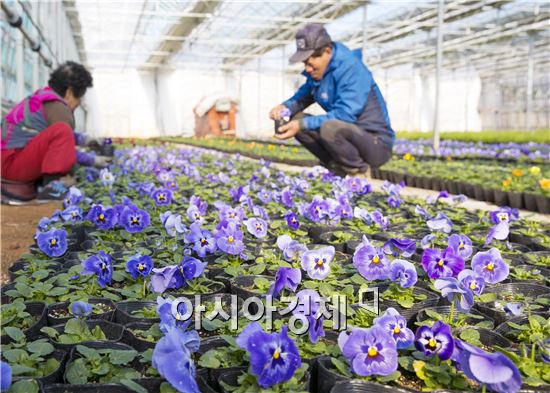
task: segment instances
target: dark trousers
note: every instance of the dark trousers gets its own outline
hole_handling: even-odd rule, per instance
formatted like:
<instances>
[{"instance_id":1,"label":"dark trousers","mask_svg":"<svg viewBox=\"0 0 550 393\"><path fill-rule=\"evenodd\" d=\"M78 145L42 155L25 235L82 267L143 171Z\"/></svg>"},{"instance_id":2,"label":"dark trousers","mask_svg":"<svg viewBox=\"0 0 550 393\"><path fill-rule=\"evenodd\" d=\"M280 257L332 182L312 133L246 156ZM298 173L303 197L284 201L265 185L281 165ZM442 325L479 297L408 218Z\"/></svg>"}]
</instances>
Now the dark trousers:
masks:
<instances>
[{"instance_id":1,"label":"dark trousers","mask_svg":"<svg viewBox=\"0 0 550 393\"><path fill-rule=\"evenodd\" d=\"M324 166L330 166L332 162L336 163L346 170L365 170L369 167L379 167L388 161L391 157L392 152L391 149L382 144L378 137L374 134L361 129L356 125L338 120L331 120L323 123L319 131L305 130L300 131L296 136L297 140L321 161ZM298 114L295 118L303 117L304 115Z\"/></svg>"}]
</instances>

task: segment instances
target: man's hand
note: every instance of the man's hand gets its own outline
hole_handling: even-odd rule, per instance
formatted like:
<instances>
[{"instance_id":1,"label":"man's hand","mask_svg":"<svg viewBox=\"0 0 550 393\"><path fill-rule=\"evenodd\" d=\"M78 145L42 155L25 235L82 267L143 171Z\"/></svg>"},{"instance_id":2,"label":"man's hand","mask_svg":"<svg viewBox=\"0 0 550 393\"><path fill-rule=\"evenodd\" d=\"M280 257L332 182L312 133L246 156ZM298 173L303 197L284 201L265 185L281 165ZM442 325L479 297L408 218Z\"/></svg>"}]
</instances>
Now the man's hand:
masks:
<instances>
[{"instance_id":1,"label":"man's hand","mask_svg":"<svg viewBox=\"0 0 550 393\"><path fill-rule=\"evenodd\" d=\"M283 105L282 104L275 106L270 112L269 117L273 120L279 120L281 119L280 112L285 109L288 109Z\"/></svg>"},{"instance_id":2,"label":"man's hand","mask_svg":"<svg viewBox=\"0 0 550 393\"><path fill-rule=\"evenodd\" d=\"M98 156L95 156L94 163L94 167L99 168L106 168L111 162L113 158L114 157Z\"/></svg>"},{"instance_id":3,"label":"man's hand","mask_svg":"<svg viewBox=\"0 0 550 393\"><path fill-rule=\"evenodd\" d=\"M298 120L293 120L278 128L278 134L275 134L275 138L285 140L283 139L288 139L294 137L300 130L300 125Z\"/></svg>"}]
</instances>

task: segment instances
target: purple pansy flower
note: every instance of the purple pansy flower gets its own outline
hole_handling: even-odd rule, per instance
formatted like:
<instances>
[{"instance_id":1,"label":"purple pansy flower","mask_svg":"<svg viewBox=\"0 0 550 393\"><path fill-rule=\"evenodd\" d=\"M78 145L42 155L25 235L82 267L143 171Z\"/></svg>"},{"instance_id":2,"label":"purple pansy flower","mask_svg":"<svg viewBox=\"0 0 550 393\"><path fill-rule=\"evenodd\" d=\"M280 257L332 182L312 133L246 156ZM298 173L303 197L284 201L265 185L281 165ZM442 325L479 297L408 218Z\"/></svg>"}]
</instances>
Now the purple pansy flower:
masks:
<instances>
[{"instance_id":1,"label":"purple pansy flower","mask_svg":"<svg viewBox=\"0 0 550 393\"><path fill-rule=\"evenodd\" d=\"M260 218L253 217L245 221L244 222L245 225L249 233L256 237L257 238L264 238L267 234L267 229L268 225L267 225L266 221Z\"/></svg>"},{"instance_id":2,"label":"purple pansy flower","mask_svg":"<svg viewBox=\"0 0 550 393\"><path fill-rule=\"evenodd\" d=\"M12 371L11 366L7 363L3 361L0 361L0 391L4 392L9 390L12 380Z\"/></svg>"},{"instance_id":3,"label":"purple pansy flower","mask_svg":"<svg viewBox=\"0 0 550 393\"><path fill-rule=\"evenodd\" d=\"M172 195L172 191L168 189L164 188L161 188L154 190L151 196L155 201L158 207L159 206L164 206L169 205L172 201L173 196Z\"/></svg>"},{"instance_id":4,"label":"purple pansy flower","mask_svg":"<svg viewBox=\"0 0 550 393\"><path fill-rule=\"evenodd\" d=\"M195 223L201 223L201 225L204 221L204 219L203 215L198 207L194 205L190 205L192 206L189 206L186 212L188 218L191 222Z\"/></svg>"},{"instance_id":5,"label":"purple pansy flower","mask_svg":"<svg viewBox=\"0 0 550 393\"><path fill-rule=\"evenodd\" d=\"M490 353L484 351L461 340L456 339L457 361L466 376L481 385L485 385L492 391L503 393L514 393L520 390L522 385L522 381L521 374L512 361L503 354L498 352Z\"/></svg>"},{"instance_id":6,"label":"purple pansy flower","mask_svg":"<svg viewBox=\"0 0 550 393\"><path fill-rule=\"evenodd\" d=\"M378 375L383 376L389 375L397 370L398 362L398 355L395 339L382 327L376 325L368 329L353 329L349 334L345 331L341 333L338 339L338 344L344 356L347 360L353 372L360 376Z\"/></svg>"},{"instance_id":7,"label":"purple pansy flower","mask_svg":"<svg viewBox=\"0 0 550 393\"><path fill-rule=\"evenodd\" d=\"M240 207L233 208L233 207L227 205L223 205L220 209L218 214L220 221L225 221L232 222L236 224L240 224L244 217L244 210Z\"/></svg>"},{"instance_id":8,"label":"purple pansy flower","mask_svg":"<svg viewBox=\"0 0 550 393\"><path fill-rule=\"evenodd\" d=\"M67 250L68 245L67 240L67 234L65 230L59 229L51 229L50 231L38 233L36 239L39 249L43 252L49 257L58 257L63 255Z\"/></svg>"},{"instance_id":9,"label":"purple pansy flower","mask_svg":"<svg viewBox=\"0 0 550 393\"><path fill-rule=\"evenodd\" d=\"M430 233L430 234L424 236L421 240L421 248L425 250L425 249L434 247L433 246L433 242L436 238L436 236L435 235Z\"/></svg>"},{"instance_id":10,"label":"purple pansy flower","mask_svg":"<svg viewBox=\"0 0 550 393\"><path fill-rule=\"evenodd\" d=\"M191 353L197 350L201 339L196 331L184 331L180 329L171 329L161 338L155 346L152 356L152 365L159 373L163 377L179 392L192 393L201 393L196 381L196 372Z\"/></svg>"},{"instance_id":11,"label":"purple pansy flower","mask_svg":"<svg viewBox=\"0 0 550 393\"><path fill-rule=\"evenodd\" d=\"M508 316L512 317L519 316L523 315L524 305L523 303L519 303L507 302L503 308L503 310Z\"/></svg>"},{"instance_id":12,"label":"purple pansy flower","mask_svg":"<svg viewBox=\"0 0 550 393\"><path fill-rule=\"evenodd\" d=\"M77 301L71 304L71 312L74 317L79 318L85 318L91 315L92 313L92 307L89 303L81 301Z\"/></svg>"},{"instance_id":13,"label":"purple pansy flower","mask_svg":"<svg viewBox=\"0 0 550 393\"><path fill-rule=\"evenodd\" d=\"M394 282L398 280L401 287L404 288L409 288L415 285L418 278L415 266L410 262L405 260L397 259L392 261L389 267L389 276L390 280Z\"/></svg>"},{"instance_id":14,"label":"purple pansy flower","mask_svg":"<svg viewBox=\"0 0 550 393\"><path fill-rule=\"evenodd\" d=\"M362 276L369 281L386 279L389 274L389 270L390 262L382 250L383 249L376 248L369 243L362 243L355 250L353 258L353 264L361 275Z\"/></svg>"},{"instance_id":15,"label":"purple pansy flower","mask_svg":"<svg viewBox=\"0 0 550 393\"><path fill-rule=\"evenodd\" d=\"M281 195L281 202L285 207L291 209L294 205L293 196L291 191L289 187L286 187L282 190Z\"/></svg>"},{"instance_id":16,"label":"purple pansy flower","mask_svg":"<svg viewBox=\"0 0 550 393\"><path fill-rule=\"evenodd\" d=\"M453 302L456 309L461 312L467 313L474 304L473 292L470 288L466 286L455 277L447 277L438 279L435 281L434 286L437 290L441 291L442 296L447 298L448 302Z\"/></svg>"},{"instance_id":17,"label":"purple pansy flower","mask_svg":"<svg viewBox=\"0 0 550 393\"><path fill-rule=\"evenodd\" d=\"M142 256L138 254L133 257L127 261L126 267L126 271L130 273L133 279L135 280L141 276L146 278L150 274L153 268L153 262L151 258L146 255Z\"/></svg>"},{"instance_id":18,"label":"purple pansy flower","mask_svg":"<svg viewBox=\"0 0 550 393\"><path fill-rule=\"evenodd\" d=\"M258 385L263 388L268 388L271 386L285 382L291 379L297 369L301 367L301 359L297 348L294 342L287 334L288 326L284 326L279 333L265 333L257 322L251 322L237 338L237 344L249 352L251 369L252 374L256 376Z\"/></svg>"},{"instance_id":19,"label":"purple pansy flower","mask_svg":"<svg viewBox=\"0 0 550 393\"><path fill-rule=\"evenodd\" d=\"M72 205L78 205L84 198L84 196L82 192L76 187L73 186L69 188L69 192L67 194L64 199L64 207L66 208Z\"/></svg>"},{"instance_id":20,"label":"purple pansy flower","mask_svg":"<svg viewBox=\"0 0 550 393\"><path fill-rule=\"evenodd\" d=\"M205 229L201 229L200 224L196 222L191 224L189 233L185 235L185 240L188 242L193 244L193 250L201 257L205 257L207 253L213 253L217 250L216 240L209 231Z\"/></svg>"},{"instance_id":21,"label":"purple pansy flower","mask_svg":"<svg viewBox=\"0 0 550 393\"><path fill-rule=\"evenodd\" d=\"M503 222L508 223L515 221L519 219L519 213L518 209L514 209L506 206L504 206L495 211L490 212L490 219L493 224L498 224Z\"/></svg>"},{"instance_id":22,"label":"purple pansy flower","mask_svg":"<svg viewBox=\"0 0 550 393\"><path fill-rule=\"evenodd\" d=\"M150 218L148 212L144 210L139 209L134 205L125 206L119 218L119 224L123 226L128 232L132 233L136 233L141 232L148 226L150 222Z\"/></svg>"},{"instance_id":23,"label":"purple pansy flower","mask_svg":"<svg viewBox=\"0 0 550 393\"><path fill-rule=\"evenodd\" d=\"M289 262L293 262L301 260L301 258L304 252L308 251L308 248L304 245L294 240L288 235L280 235L277 239L277 245L280 250L283 251L283 256L285 260Z\"/></svg>"},{"instance_id":24,"label":"purple pansy flower","mask_svg":"<svg viewBox=\"0 0 550 393\"><path fill-rule=\"evenodd\" d=\"M452 231L453 223L445 214L440 212L435 217L430 219L426 222L431 231L436 232L450 233Z\"/></svg>"},{"instance_id":25,"label":"purple pansy flower","mask_svg":"<svg viewBox=\"0 0 550 393\"><path fill-rule=\"evenodd\" d=\"M383 247L384 252L395 257L401 256L407 258L413 255L416 251L416 243L414 240L403 238L404 239L392 238L386 242Z\"/></svg>"},{"instance_id":26,"label":"purple pansy flower","mask_svg":"<svg viewBox=\"0 0 550 393\"><path fill-rule=\"evenodd\" d=\"M300 224L298 217L294 212L289 211L289 212L286 213L284 217L285 217L287 224L292 230L295 230L299 228Z\"/></svg>"},{"instance_id":27,"label":"purple pansy flower","mask_svg":"<svg viewBox=\"0 0 550 393\"><path fill-rule=\"evenodd\" d=\"M160 320L160 330L165 333L174 328L186 330L192 321L192 310L188 310L185 302L180 298L177 299L163 298L159 296L157 299L157 310Z\"/></svg>"},{"instance_id":28,"label":"purple pansy flower","mask_svg":"<svg viewBox=\"0 0 550 393\"><path fill-rule=\"evenodd\" d=\"M509 226L508 222L501 222L501 223L494 225L490 230L486 238L484 245L484 247L486 247L491 243L493 239L502 240L506 240L509 235Z\"/></svg>"},{"instance_id":29,"label":"purple pansy flower","mask_svg":"<svg viewBox=\"0 0 550 393\"><path fill-rule=\"evenodd\" d=\"M274 297L277 298L283 289L286 288L294 293L301 281L302 275L301 270L297 268L280 267L276 274L275 281L271 286L268 293Z\"/></svg>"},{"instance_id":30,"label":"purple pansy flower","mask_svg":"<svg viewBox=\"0 0 550 393\"><path fill-rule=\"evenodd\" d=\"M459 256L455 255L452 248L448 247L445 251L437 249L431 249L429 248L425 250L422 256L422 265L429 278L433 279L445 277L456 277L460 271L464 270L464 260Z\"/></svg>"},{"instance_id":31,"label":"purple pansy flower","mask_svg":"<svg viewBox=\"0 0 550 393\"><path fill-rule=\"evenodd\" d=\"M178 185L175 180L169 180L164 183L164 188L169 190L172 191L176 190L179 188Z\"/></svg>"},{"instance_id":32,"label":"purple pansy flower","mask_svg":"<svg viewBox=\"0 0 550 393\"><path fill-rule=\"evenodd\" d=\"M169 289L176 288L177 281L175 277L178 270L178 266L168 266L161 268L152 268L153 275L152 273L150 281L150 286L153 292L162 293Z\"/></svg>"},{"instance_id":33,"label":"purple pansy flower","mask_svg":"<svg viewBox=\"0 0 550 393\"><path fill-rule=\"evenodd\" d=\"M469 269L465 269L458 274L458 280L464 287L468 288L472 291L474 295L478 296L481 295L484 289L485 283L484 279L480 276L479 276L473 271Z\"/></svg>"},{"instance_id":34,"label":"purple pansy flower","mask_svg":"<svg viewBox=\"0 0 550 393\"><path fill-rule=\"evenodd\" d=\"M182 219L180 214L174 214L169 211L160 214L160 219L163 225L169 236L175 236L179 233L184 233L186 230L185 226L182 223Z\"/></svg>"},{"instance_id":35,"label":"purple pansy flower","mask_svg":"<svg viewBox=\"0 0 550 393\"><path fill-rule=\"evenodd\" d=\"M452 336L450 326L440 321L436 321L432 327L422 326L417 329L415 340L415 344L418 350L422 350L425 356L433 356L437 354L441 360L447 360L451 358L454 348L454 340Z\"/></svg>"},{"instance_id":36,"label":"purple pansy flower","mask_svg":"<svg viewBox=\"0 0 550 393\"><path fill-rule=\"evenodd\" d=\"M473 250L471 241L466 235L460 234L452 234L448 239L448 246L452 248L455 254L459 256L465 260L469 258L472 254Z\"/></svg>"},{"instance_id":37,"label":"purple pansy flower","mask_svg":"<svg viewBox=\"0 0 550 393\"><path fill-rule=\"evenodd\" d=\"M216 243L219 249L226 253L233 255L239 255L243 251L245 247L243 241L243 235L242 231L238 229L237 224L233 221L227 222L227 226L219 228L215 234L216 239Z\"/></svg>"},{"instance_id":38,"label":"purple pansy flower","mask_svg":"<svg viewBox=\"0 0 550 393\"><path fill-rule=\"evenodd\" d=\"M329 214L330 206L329 202L325 200L320 196L316 195L313 199L311 203L307 207L307 216L311 221L315 222L319 222Z\"/></svg>"},{"instance_id":39,"label":"purple pansy flower","mask_svg":"<svg viewBox=\"0 0 550 393\"><path fill-rule=\"evenodd\" d=\"M68 221L77 222L82 220L83 218L83 212L81 208L77 206L71 205L70 205L61 213L61 217L64 221Z\"/></svg>"},{"instance_id":40,"label":"purple pansy flower","mask_svg":"<svg viewBox=\"0 0 550 393\"><path fill-rule=\"evenodd\" d=\"M199 260L195 258L188 256L184 256L180 263L178 265L178 269L174 276L177 288L187 285L187 281L197 278L203 275L207 263Z\"/></svg>"},{"instance_id":41,"label":"purple pansy flower","mask_svg":"<svg viewBox=\"0 0 550 393\"><path fill-rule=\"evenodd\" d=\"M302 255L301 260L301 267L307 272L309 277L316 280L323 280L330 274L330 264L335 254L335 250L333 246L327 246L318 249L305 251Z\"/></svg>"},{"instance_id":42,"label":"purple pansy flower","mask_svg":"<svg viewBox=\"0 0 550 393\"><path fill-rule=\"evenodd\" d=\"M101 250L97 254L89 257L81 263L83 269L81 274L84 275L92 274L96 274L98 283L102 288L106 288L104 287L111 282L113 272L113 268L110 255Z\"/></svg>"},{"instance_id":43,"label":"purple pansy flower","mask_svg":"<svg viewBox=\"0 0 550 393\"><path fill-rule=\"evenodd\" d=\"M473 256L471 263L472 268L476 274L483 278L486 283L495 284L504 280L508 277L509 271L509 266L502 258L500 252L497 248L492 248L488 251L484 252L479 252Z\"/></svg>"},{"instance_id":44,"label":"purple pansy flower","mask_svg":"<svg viewBox=\"0 0 550 393\"><path fill-rule=\"evenodd\" d=\"M385 231L388 227L390 222L389 223L389 218L382 215L382 213L377 210L370 214L370 216L373 222L378 225L381 229Z\"/></svg>"},{"instance_id":45,"label":"purple pansy flower","mask_svg":"<svg viewBox=\"0 0 550 393\"><path fill-rule=\"evenodd\" d=\"M87 214L86 218L100 229L106 230L110 229L115 226L116 222L115 210L110 206L94 205Z\"/></svg>"},{"instance_id":46,"label":"purple pansy flower","mask_svg":"<svg viewBox=\"0 0 550 393\"><path fill-rule=\"evenodd\" d=\"M388 308L383 315L374 319L374 325L381 326L388 334L392 336L396 343L397 349L403 349L408 347L414 343L415 337L414 333L411 330L407 328L407 322L405 318L399 314L399 312L393 308Z\"/></svg>"}]
</instances>

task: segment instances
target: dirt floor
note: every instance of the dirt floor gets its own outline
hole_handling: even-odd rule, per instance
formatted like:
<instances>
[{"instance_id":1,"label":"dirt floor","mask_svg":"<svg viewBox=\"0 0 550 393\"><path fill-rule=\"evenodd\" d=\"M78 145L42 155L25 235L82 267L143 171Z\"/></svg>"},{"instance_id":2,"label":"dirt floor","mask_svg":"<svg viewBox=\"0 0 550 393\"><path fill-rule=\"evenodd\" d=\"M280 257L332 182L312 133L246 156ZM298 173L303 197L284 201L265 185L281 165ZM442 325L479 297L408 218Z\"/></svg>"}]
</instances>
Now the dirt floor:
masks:
<instances>
[{"instance_id":1,"label":"dirt floor","mask_svg":"<svg viewBox=\"0 0 550 393\"><path fill-rule=\"evenodd\" d=\"M43 216L50 216L57 209L62 208L62 202L25 206L11 206L1 205L0 209L1 227L0 237L1 239L0 247L1 251L0 258L0 282L4 285L9 279L7 270L21 255L25 253L28 247L34 243L33 237L36 229L36 225Z\"/></svg>"}]
</instances>

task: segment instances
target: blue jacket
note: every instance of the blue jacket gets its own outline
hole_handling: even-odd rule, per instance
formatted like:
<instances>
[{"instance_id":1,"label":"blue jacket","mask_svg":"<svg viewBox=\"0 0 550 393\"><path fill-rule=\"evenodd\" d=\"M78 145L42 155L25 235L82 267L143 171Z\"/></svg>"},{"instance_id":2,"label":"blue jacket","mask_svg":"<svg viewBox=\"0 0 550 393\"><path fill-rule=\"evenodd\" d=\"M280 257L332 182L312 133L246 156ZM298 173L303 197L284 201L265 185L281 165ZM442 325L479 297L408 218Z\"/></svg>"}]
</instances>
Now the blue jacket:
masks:
<instances>
[{"instance_id":1,"label":"blue jacket","mask_svg":"<svg viewBox=\"0 0 550 393\"><path fill-rule=\"evenodd\" d=\"M338 42L334 42L331 60L321 80L317 82L305 72L301 72L308 79L298 90L293 97L283 103L294 115L316 102L328 113L323 115L309 116L303 119L303 128L310 130L319 130L324 122L335 119L355 124L366 131L377 134L382 143L391 148L395 140L395 133L391 126L386 106L381 93L368 68L361 62L361 50L352 51L344 45Z\"/></svg>"}]
</instances>

